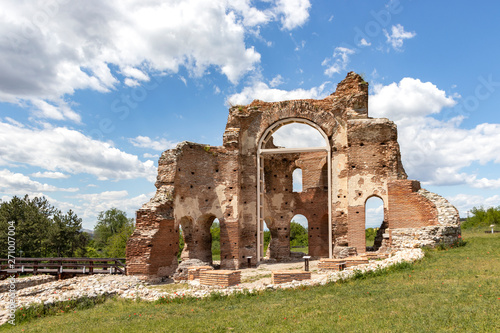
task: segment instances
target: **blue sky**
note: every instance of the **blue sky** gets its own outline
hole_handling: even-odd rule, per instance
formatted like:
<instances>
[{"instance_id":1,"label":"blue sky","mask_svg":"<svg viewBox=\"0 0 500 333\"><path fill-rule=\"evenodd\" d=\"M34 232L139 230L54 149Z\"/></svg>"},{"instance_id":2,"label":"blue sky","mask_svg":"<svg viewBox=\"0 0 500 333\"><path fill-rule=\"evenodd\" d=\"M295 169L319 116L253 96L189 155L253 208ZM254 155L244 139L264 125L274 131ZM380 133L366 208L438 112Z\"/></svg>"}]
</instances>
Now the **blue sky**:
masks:
<instances>
[{"instance_id":1,"label":"blue sky","mask_svg":"<svg viewBox=\"0 0 500 333\"><path fill-rule=\"evenodd\" d=\"M98 212L115 206L131 215L153 195L158 157L162 151L186 140L220 146L230 104L247 104L254 99L271 101L301 98L323 98L334 91L337 83L351 70L361 74L370 84L370 116L389 118L397 123L404 166L410 178L420 180L427 189L445 196L459 209L463 217L472 206L500 206L500 119L499 20L500 4L491 0L472 7L468 1L345 1L307 0L225 1L221 0L147 1L79 1L53 0L37 2L3 0L0 7L0 198L7 201L14 195L44 195L55 205L65 211L72 209L83 219L85 228L93 228Z\"/></svg>"}]
</instances>

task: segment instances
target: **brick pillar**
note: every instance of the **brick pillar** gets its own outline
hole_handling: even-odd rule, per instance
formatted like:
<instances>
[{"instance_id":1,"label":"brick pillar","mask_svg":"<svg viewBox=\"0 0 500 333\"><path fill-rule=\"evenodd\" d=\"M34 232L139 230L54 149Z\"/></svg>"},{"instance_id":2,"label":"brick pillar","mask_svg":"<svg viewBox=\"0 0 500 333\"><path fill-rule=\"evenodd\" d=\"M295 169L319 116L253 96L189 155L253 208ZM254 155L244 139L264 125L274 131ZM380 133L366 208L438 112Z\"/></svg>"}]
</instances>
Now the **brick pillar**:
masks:
<instances>
[{"instance_id":1,"label":"brick pillar","mask_svg":"<svg viewBox=\"0 0 500 333\"><path fill-rule=\"evenodd\" d=\"M150 210L142 210L137 211L136 220L136 228L134 232L127 243L126 253L127 261L127 275L138 275L144 278L151 279L163 277L173 274L177 266L177 254L179 250L179 237L178 228L175 228L175 220L169 216L170 207L161 207L164 209Z\"/></svg>"},{"instance_id":2,"label":"brick pillar","mask_svg":"<svg viewBox=\"0 0 500 333\"><path fill-rule=\"evenodd\" d=\"M360 205L356 206L348 206L348 247L355 247L358 253L358 254L367 252L366 251L365 226L365 205Z\"/></svg>"}]
</instances>

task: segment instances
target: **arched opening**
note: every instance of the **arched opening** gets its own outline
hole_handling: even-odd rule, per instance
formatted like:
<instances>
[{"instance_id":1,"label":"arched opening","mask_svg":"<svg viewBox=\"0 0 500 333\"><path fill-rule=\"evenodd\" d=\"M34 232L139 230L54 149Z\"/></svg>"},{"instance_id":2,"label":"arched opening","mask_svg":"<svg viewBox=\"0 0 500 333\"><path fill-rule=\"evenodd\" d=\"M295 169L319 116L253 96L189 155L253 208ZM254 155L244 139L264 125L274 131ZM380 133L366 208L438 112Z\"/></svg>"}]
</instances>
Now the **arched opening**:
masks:
<instances>
[{"instance_id":1,"label":"arched opening","mask_svg":"<svg viewBox=\"0 0 500 333\"><path fill-rule=\"evenodd\" d=\"M220 223L218 218L215 218L212 223L211 228L210 226L211 240L211 245L212 263L216 264L217 261L219 265L220 263L220 257L221 253L220 244Z\"/></svg>"},{"instance_id":2,"label":"arched opening","mask_svg":"<svg viewBox=\"0 0 500 333\"><path fill-rule=\"evenodd\" d=\"M179 224L179 247L178 258L181 260L190 259L190 251L195 249L195 241L193 237L193 225L194 225L192 217L185 216L180 219Z\"/></svg>"},{"instance_id":3,"label":"arched opening","mask_svg":"<svg viewBox=\"0 0 500 333\"><path fill-rule=\"evenodd\" d=\"M368 198L365 204L365 229L366 251L376 251L380 248L382 241L382 236L386 228L384 214L384 203L382 199L376 196L371 196L373 197Z\"/></svg>"},{"instance_id":4,"label":"arched opening","mask_svg":"<svg viewBox=\"0 0 500 333\"><path fill-rule=\"evenodd\" d=\"M295 209L299 209L317 219L316 224L326 214L326 225L328 230L324 233L328 239L326 242L322 241L320 247L326 247L323 252L325 256L332 257L331 214L331 147L328 137L320 126L306 119L298 118L288 118L277 121L264 132L259 141L257 155L257 238L257 258L264 258L264 217L271 216L276 218L276 225L272 228L268 223L270 234L270 243L269 247L271 254L273 239L279 243L278 250L280 258L286 256L291 252L285 252L290 243L290 216ZM310 249L307 244L301 248L308 254ZM277 230L277 235L274 239L273 229ZM307 222L304 233L308 233ZM302 221L308 220L304 217Z\"/></svg>"},{"instance_id":5,"label":"arched opening","mask_svg":"<svg viewBox=\"0 0 500 333\"><path fill-rule=\"evenodd\" d=\"M293 188L293 192L302 192L303 188L302 177L302 171L300 168L296 168L293 172L292 174Z\"/></svg>"},{"instance_id":6,"label":"arched opening","mask_svg":"<svg viewBox=\"0 0 500 333\"><path fill-rule=\"evenodd\" d=\"M307 254L309 253L309 243L308 226L309 224L307 218L303 215L297 214L290 220L290 250L291 252Z\"/></svg>"},{"instance_id":7,"label":"arched opening","mask_svg":"<svg viewBox=\"0 0 500 333\"><path fill-rule=\"evenodd\" d=\"M325 140L319 131L311 126L303 123L291 123L282 126L272 134L272 141L276 148L300 148L321 147L325 145Z\"/></svg>"},{"instance_id":8,"label":"arched opening","mask_svg":"<svg viewBox=\"0 0 500 333\"><path fill-rule=\"evenodd\" d=\"M197 232L196 249L196 256L190 256L190 258L196 258L208 263L212 265L213 259L214 261L213 251L216 253L215 260L220 260L220 226L219 222L214 215L204 215L198 219L198 223L196 231Z\"/></svg>"}]
</instances>

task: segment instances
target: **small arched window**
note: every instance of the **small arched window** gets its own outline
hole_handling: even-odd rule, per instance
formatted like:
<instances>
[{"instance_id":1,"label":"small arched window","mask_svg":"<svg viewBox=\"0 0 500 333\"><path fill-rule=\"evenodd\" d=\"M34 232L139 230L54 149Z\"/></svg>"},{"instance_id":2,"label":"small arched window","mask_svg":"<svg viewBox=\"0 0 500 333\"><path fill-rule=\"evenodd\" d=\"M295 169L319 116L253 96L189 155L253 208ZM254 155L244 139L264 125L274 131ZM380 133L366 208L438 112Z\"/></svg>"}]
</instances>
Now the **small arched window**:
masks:
<instances>
[{"instance_id":1,"label":"small arched window","mask_svg":"<svg viewBox=\"0 0 500 333\"><path fill-rule=\"evenodd\" d=\"M303 188L302 175L302 170L299 168L298 168L294 170L292 174L293 184L293 192L302 192Z\"/></svg>"}]
</instances>

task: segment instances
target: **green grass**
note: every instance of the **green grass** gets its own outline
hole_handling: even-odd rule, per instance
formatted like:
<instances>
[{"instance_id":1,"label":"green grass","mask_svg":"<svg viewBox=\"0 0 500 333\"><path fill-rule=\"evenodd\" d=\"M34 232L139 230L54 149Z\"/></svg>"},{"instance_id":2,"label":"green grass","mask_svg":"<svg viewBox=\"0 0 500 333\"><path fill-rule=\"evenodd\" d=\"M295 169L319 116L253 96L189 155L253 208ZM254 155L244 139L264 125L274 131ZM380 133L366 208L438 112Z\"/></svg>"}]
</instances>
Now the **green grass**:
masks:
<instances>
[{"instance_id":1,"label":"green grass","mask_svg":"<svg viewBox=\"0 0 500 333\"><path fill-rule=\"evenodd\" d=\"M292 252L302 252L307 254L308 252L308 247L296 247L298 248L291 247L290 250Z\"/></svg>"},{"instance_id":2,"label":"green grass","mask_svg":"<svg viewBox=\"0 0 500 333\"><path fill-rule=\"evenodd\" d=\"M412 265L404 264L383 272L357 275L355 279L345 282L292 290L281 290L225 297L214 295L210 298L200 300L189 298L166 302L151 303L112 299L88 309L75 307L71 312L59 312L45 317L32 319L15 327L14 331L38 332L250 332L500 332L500 234L486 234L482 231L464 232L463 236L468 245L442 250L429 250L424 259ZM0 331L12 328L7 323ZM19 312L15 315L20 319L23 313Z\"/></svg>"}]
</instances>

